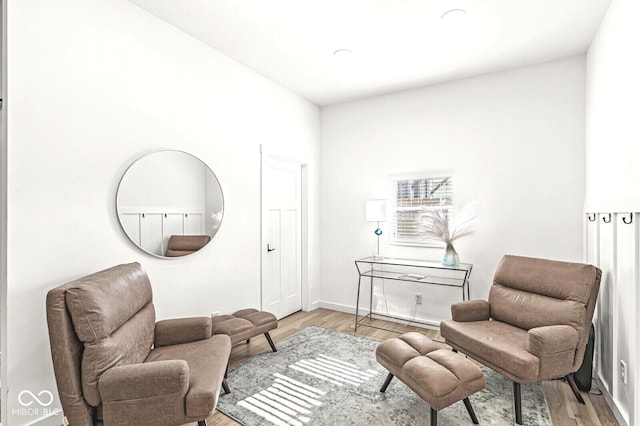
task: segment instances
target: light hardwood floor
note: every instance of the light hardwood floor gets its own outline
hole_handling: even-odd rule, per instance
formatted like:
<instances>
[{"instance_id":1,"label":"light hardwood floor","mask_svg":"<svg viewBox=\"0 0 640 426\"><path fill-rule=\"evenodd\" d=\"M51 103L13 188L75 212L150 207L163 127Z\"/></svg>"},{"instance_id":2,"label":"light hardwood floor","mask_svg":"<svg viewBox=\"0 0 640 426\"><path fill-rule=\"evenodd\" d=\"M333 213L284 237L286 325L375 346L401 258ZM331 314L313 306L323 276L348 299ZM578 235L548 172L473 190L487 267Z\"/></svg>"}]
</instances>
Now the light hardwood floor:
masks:
<instances>
[{"instance_id":1,"label":"light hardwood floor","mask_svg":"<svg viewBox=\"0 0 640 426\"><path fill-rule=\"evenodd\" d=\"M599 425L609 426L618 424L601 395L583 393L586 404L582 405L578 403L567 384L561 381L550 381L543 383L545 395L550 409L553 425L559 426L578 425L582 426ZM397 333L366 327L359 327L357 333L354 330L354 315L325 309L318 309L311 312L298 312L279 321L279 327L270 333L276 345L281 341L310 325L315 325L333 329L350 334L355 334L378 340L383 340L398 336ZM230 367L240 364L256 354L270 349L264 337L260 336L251 340L250 344L240 344L231 349ZM402 333L410 331L420 331L435 340L443 340L438 332L433 330L382 321L376 321L379 325L396 330ZM208 425L235 426L240 424L217 411L208 420Z\"/></svg>"}]
</instances>

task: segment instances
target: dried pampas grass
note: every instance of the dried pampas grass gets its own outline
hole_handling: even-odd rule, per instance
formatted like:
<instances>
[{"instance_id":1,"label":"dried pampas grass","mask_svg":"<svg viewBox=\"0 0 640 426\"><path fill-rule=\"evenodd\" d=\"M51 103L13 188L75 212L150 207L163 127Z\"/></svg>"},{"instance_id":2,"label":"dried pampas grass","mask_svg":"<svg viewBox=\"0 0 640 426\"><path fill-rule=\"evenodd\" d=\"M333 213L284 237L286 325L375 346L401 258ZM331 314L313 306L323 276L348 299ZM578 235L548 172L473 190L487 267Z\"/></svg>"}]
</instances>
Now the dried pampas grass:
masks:
<instances>
[{"instance_id":1,"label":"dried pampas grass","mask_svg":"<svg viewBox=\"0 0 640 426\"><path fill-rule=\"evenodd\" d=\"M450 218L447 212L443 209L431 208L422 214L426 220L423 231L425 235L425 239L442 241L446 244L450 244L460 238L473 233L472 226L477 215L478 205L477 201L465 205L456 218Z\"/></svg>"}]
</instances>

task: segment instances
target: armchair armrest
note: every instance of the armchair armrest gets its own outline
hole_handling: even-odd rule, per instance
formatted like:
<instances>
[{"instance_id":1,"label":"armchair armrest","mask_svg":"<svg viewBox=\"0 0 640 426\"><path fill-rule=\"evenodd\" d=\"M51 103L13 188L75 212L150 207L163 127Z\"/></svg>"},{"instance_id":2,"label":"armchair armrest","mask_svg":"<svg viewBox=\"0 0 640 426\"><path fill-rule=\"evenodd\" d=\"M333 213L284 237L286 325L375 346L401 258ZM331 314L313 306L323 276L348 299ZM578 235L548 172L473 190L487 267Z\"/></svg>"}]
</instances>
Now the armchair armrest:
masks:
<instances>
[{"instance_id":1,"label":"armchair armrest","mask_svg":"<svg viewBox=\"0 0 640 426\"><path fill-rule=\"evenodd\" d=\"M482 300L470 300L466 301L458 302L451 305L451 313L453 321L464 322L489 320L490 314L490 305L488 301Z\"/></svg>"},{"instance_id":2,"label":"armchair armrest","mask_svg":"<svg viewBox=\"0 0 640 426\"><path fill-rule=\"evenodd\" d=\"M545 355L569 351L577 348L579 335L577 330L570 326L566 325L553 325L534 328L528 331L528 336L527 351L541 358Z\"/></svg>"},{"instance_id":3,"label":"armchair armrest","mask_svg":"<svg viewBox=\"0 0 640 426\"><path fill-rule=\"evenodd\" d=\"M211 319L206 317L195 317L191 318L186 318L163 320L156 323L155 326L154 347L168 346L196 341L210 338L212 334L212 326Z\"/></svg>"},{"instance_id":4,"label":"armchair armrest","mask_svg":"<svg viewBox=\"0 0 640 426\"><path fill-rule=\"evenodd\" d=\"M111 368L101 375L98 385L101 398L103 402L117 401L146 398L175 393L186 395L189 385L189 368L187 362L183 360L167 360L163 361L127 365Z\"/></svg>"}]
</instances>

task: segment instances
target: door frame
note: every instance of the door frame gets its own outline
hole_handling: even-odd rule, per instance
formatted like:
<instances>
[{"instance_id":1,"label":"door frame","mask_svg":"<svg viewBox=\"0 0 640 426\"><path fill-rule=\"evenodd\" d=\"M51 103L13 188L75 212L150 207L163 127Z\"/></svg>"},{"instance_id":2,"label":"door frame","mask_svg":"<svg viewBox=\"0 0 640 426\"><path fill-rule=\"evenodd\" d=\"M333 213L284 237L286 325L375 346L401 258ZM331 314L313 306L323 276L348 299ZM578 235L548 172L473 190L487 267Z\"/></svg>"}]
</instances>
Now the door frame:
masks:
<instances>
[{"instance_id":1,"label":"door frame","mask_svg":"<svg viewBox=\"0 0 640 426\"><path fill-rule=\"evenodd\" d=\"M264 240L264 226L266 206L265 204L264 177L264 173L266 162L270 160L275 160L287 162L295 165L300 168L300 218L301 222L300 226L301 236L300 268L301 290L301 309L306 312L310 309L309 295L309 218L308 197L309 193L308 188L308 164L301 160L296 158L285 156L272 152L261 145L260 150L261 157L260 162L260 295L260 308L265 309L262 305L263 297L264 275L264 256L263 249L266 243Z\"/></svg>"}]
</instances>

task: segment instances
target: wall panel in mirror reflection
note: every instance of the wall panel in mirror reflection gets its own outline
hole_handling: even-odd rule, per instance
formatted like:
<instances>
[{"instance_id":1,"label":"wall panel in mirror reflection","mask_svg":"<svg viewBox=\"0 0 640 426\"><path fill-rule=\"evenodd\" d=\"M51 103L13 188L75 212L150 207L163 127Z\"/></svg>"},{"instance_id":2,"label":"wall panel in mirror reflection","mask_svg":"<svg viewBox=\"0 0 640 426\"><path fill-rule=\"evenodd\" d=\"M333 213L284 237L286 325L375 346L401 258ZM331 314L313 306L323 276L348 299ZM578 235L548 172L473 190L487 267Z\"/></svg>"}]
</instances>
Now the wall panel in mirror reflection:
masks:
<instances>
[{"instance_id":1,"label":"wall panel in mirror reflection","mask_svg":"<svg viewBox=\"0 0 640 426\"><path fill-rule=\"evenodd\" d=\"M172 257L183 256L198 250L208 243L216 234L221 224L224 208L223 193L218 180L212 170L198 158L182 151L166 150L146 155L134 162L125 172L118 187L116 205L119 221L125 233L132 242L146 252L159 257Z\"/></svg>"}]
</instances>

